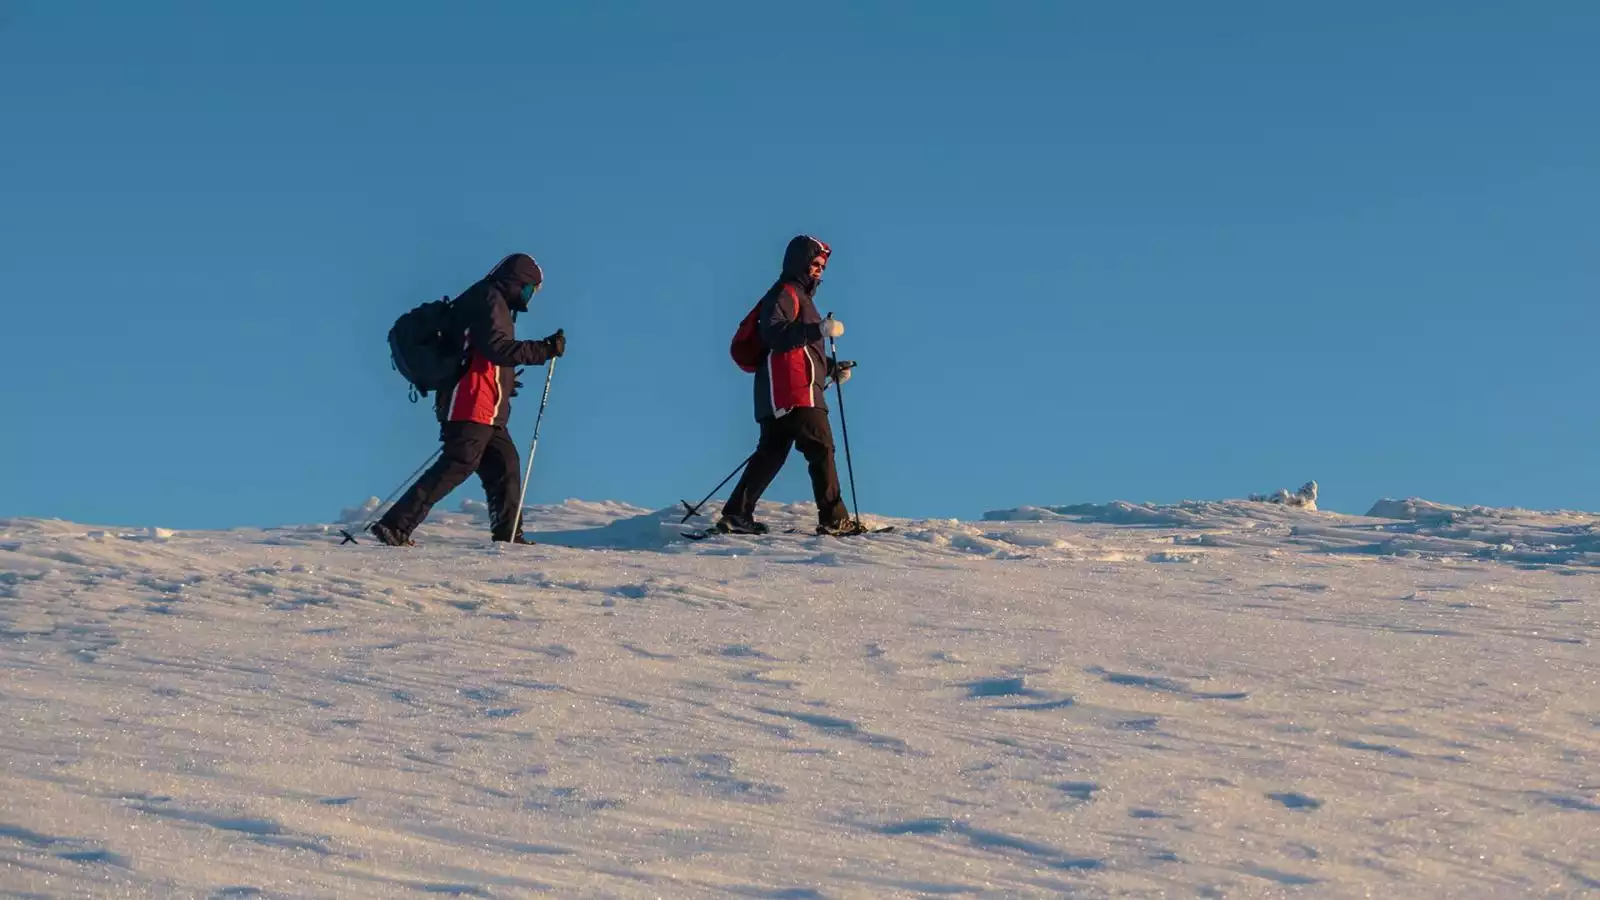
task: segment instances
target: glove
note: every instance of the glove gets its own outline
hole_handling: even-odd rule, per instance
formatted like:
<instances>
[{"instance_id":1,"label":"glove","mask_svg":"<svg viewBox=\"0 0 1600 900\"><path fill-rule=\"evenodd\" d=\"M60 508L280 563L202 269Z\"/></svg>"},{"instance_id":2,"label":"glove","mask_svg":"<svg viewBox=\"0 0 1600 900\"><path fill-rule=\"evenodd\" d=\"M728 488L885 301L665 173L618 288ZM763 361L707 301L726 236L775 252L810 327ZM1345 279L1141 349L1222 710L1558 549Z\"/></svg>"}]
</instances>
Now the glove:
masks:
<instances>
[{"instance_id":1,"label":"glove","mask_svg":"<svg viewBox=\"0 0 1600 900\"><path fill-rule=\"evenodd\" d=\"M841 321L831 318L827 318L821 324L821 333L824 338L836 338L840 336L844 333L844 327Z\"/></svg>"},{"instance_id":2,"label":"glove","mask_svg":"<svg viewBox=\"0 0 1600 900\"><path fill-rule=\"evenodd\" d=\"M852 370L856 365L855 361L842 360L833 362L830 366L829 377L837 384L842 384L846 382L851 378Z\"/></svg>"},{"instance_id":3,"label":"glove","mask_svg":"<svg viewBox=\"0 0 1600 900\"><path fill-rule=\"evenodd\" d=\"M544 339L542 342L545 346L549 356L552 358L558 358L564 355L566 347L566 340L564 334L564 330L559 329L555 333Z\"/></svg>"}]
</instances>

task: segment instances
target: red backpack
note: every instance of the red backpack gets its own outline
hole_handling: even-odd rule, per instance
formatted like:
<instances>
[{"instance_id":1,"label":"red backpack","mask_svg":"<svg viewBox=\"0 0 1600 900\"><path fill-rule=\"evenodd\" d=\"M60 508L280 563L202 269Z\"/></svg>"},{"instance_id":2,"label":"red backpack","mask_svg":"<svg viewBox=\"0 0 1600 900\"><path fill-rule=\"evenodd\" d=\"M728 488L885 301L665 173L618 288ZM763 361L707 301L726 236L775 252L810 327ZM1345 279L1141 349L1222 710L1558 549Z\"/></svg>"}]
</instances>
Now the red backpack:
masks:
<instances>
[{"instance_id":1,"label":"red backpack","mask_svg":"<svg viewBox=\"0 0 1600 900\"><path fill-rule=\"evenodd\" d=\"M762 304L758 302L740 323L730 344L730 354L734 362L745 372L754 373L758 371L768 351L761 339L757 318ZM799 315L799 298L791 286L785 285L786 290L794 297L796 304L796 315Z\"/></svg>"}]
</instances>

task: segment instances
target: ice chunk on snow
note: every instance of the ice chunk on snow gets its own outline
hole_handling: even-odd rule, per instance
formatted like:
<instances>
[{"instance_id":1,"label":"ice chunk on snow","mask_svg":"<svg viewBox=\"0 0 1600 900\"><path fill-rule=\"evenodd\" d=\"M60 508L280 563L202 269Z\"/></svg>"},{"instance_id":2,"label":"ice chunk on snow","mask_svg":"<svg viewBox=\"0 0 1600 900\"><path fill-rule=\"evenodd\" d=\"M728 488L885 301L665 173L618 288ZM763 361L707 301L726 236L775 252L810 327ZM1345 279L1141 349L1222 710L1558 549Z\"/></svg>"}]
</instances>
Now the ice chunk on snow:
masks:
<instances>
[{"instance_id":1,"label":"ice chunk on snow","mask_svg":"<svg viewBox=\"0 0 1600 900\"><path fill-rule=\"evenodd\" d=\"M1310 511L1317 511L1318 483L1314 480L1310 480L1296 492L1292 494L1285 489L1281 489L1270 495L1251 494L1248 499L1252 501L1278 504L1300 508Z\"/></svg>"}]
</instances>

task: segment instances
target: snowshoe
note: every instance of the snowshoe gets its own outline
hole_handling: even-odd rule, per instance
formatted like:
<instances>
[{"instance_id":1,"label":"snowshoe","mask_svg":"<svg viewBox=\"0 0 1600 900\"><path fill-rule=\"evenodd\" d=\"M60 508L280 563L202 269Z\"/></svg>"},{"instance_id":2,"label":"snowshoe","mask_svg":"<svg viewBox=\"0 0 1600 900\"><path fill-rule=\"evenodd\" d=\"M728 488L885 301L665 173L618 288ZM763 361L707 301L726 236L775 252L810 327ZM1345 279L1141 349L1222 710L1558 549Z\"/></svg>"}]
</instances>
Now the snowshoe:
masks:
<instances>
[{"instance_id":1,"label":"snowshoe","mask_svg":"<svg viewBox=\"0 0 1600 900\"><path fill-rule=\"evenodd\" d=\"M780 534L793 536L808 535L835 536L839 537L861 535L881 534L895 531L895 526L868 527L858 521L839 525L827 530L819 526L814 532L796 528L786 529ZM720 534L745 534L766 535L767 531L755 532L744 532L722 531L717 528L707 530L680 532L681 536L694 541L699 541Z\"/></svg>"},{"instance_id":2,"label":"snowshoe","mask_svg":"<svg viewBox=\"0 0 1600 900\"><path fill-rule=\"evenodd\" d=\"M723 515L712 527L701 530L680 532L681 536L697 541L717 535L738 535L759 536L768 534L771 529L765 524L746 517Z\"/></svg>"},{"instance_id":3,"label":"snowshoe","mask_svg":"<svg viewBox=\"0 0 1600 900\"><path fill-rule=\"evenodd\" d=\"M760 535L769 533L769 528L765 524L746 517L723 515L714 526L717 532L725 534L737 534Z\"/></svg>"},{"instance_id":4,"label":"snowshoe","mask_svg":"<svg viewBox=\"0 0 1600 900\"><path fill-rule=\"evenodd\" d=\"M381 522L376 522L368 529L380 542L389 546L415 546L415 542L407 536L401 534L396 530Z\"/></svg>"}]
</instances>

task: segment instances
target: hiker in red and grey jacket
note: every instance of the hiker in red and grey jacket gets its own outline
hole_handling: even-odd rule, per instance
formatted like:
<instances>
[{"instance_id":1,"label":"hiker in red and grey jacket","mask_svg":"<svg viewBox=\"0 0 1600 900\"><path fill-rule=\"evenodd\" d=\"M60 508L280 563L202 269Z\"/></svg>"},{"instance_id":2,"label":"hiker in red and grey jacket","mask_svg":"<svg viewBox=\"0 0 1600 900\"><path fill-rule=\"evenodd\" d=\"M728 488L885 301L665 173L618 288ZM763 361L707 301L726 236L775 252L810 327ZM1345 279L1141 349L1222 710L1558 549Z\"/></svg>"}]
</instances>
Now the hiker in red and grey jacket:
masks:
<instances>
[{"instance_id":1,"label":"hiker in red and grey jacket","mask_svg":"<svg viewBox=\"0 0 1600 900\"><path fill-rule=\"evenodd\" d=\"M561 329L543 340L516 340L514 328L515 313L526 312L532 296L542 285L542 270L530 256L518 253L506 257L483 279L472 285L454 301L453 318L463 335L464 371L452 390L438 392L435 409L441 424L442 455L369 530L386 545L410 545L410 535L434 506L476 471L486 493L493 541L528 543L520 529L521 472L518 451L507 430L511 400L520 385L516 366L538 366L565 353L565 338Z\"/></svg>"},{"instance_id":2,"label":"hiker in red and grey jacket","mask_svg":"<svg viewBox=\"0 0 1600 900\"><path fill-rule=\"evenodd\" d=\"M850 377L850 369L841 365L836 372L825 351L824 340L843 334L842 322L821 317L812 301L832 250L817 238L803 235L792 238L786 250L780 277L761 299L754 313L759 339L766 352L755 373L754 400L760 431L758 445L715 526L722 532L763 534L768 528L753 519L756 502L784 465L791 449L797 447L806 459L819 515L819 533L855 533L861 528L851 520L842 498L834 458L834 442L824 394L829 378L842 382Z\"/></svg>"}]
</instances>

